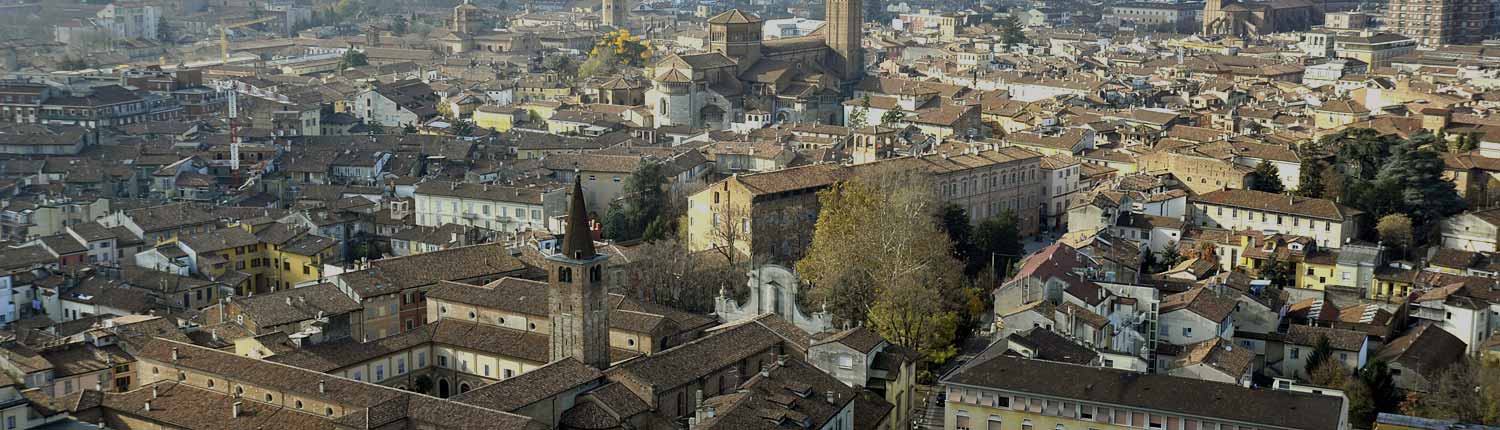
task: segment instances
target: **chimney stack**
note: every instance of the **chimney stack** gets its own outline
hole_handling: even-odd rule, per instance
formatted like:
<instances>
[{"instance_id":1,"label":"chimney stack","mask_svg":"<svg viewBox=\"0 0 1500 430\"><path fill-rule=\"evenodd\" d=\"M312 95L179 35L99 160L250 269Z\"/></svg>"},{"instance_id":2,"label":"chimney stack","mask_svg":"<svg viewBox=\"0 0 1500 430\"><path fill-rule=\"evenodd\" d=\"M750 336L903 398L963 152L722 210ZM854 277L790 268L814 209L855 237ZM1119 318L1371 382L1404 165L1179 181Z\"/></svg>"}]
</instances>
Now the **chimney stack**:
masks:
<instances>
[{"instance_id":1,"label":"chimney stack","mask_svg":"<svg viewBox=\"0 0 1500 430\"><path fill-rule=\"evenodd\" d=\"M150 401L146 401L145 403L144 401L144 410L148 412L152 410Z\"/></svg>"},{"instance_id":2,"label":"chimney stack","mask_svg":"<svg viewBox=\"0 0 1500 430\"><path fill-rule=\"evenodd\" d=\"M321 394L326 393L326 384L324 380L319 380L318 383L318 392Z\"/></svg>"},{"instance_id":3,"label":"chimney stack","mask_svg":"<svg viewBox=\"0 0 1500 430\"><path fill-rule=\"evenodd\" d=\"M158 387L154 386L152 388L151 395L152 393L151 398L154 399L158 397L159 397L159 391Z\"/></svg>"},{"instance_id":4,"label":"chimney stack","mask_svg":"<svg viewBox=\"0 0 1500 430\"><path fill-rule=\"evenodd\" d=\"M179 361L180 357L179 348L177 347L173 347L171 351L172 352L172 356L171 357L174 362Z\"/></svg>"},{"instance_id":5,"label":"chimney stack","mask_svg":"<svg viewBox=\"0 0 1500 430\"><path fill-rule=\"evenodd\" d=\"M836 397L835 391L830 390L826 392L826 401L830 404L836 404Z\"/></svg>"},{"instance_id":6,"label":"chimney stack","mask_svg":"<svg viewBox=\"0 0 1500 430\"><path fill-rule=\"evenodd\" d=\"M241 416L243 402L237 401L232 404L232 418L237 418Z\"/></svg>"}]
</instances>

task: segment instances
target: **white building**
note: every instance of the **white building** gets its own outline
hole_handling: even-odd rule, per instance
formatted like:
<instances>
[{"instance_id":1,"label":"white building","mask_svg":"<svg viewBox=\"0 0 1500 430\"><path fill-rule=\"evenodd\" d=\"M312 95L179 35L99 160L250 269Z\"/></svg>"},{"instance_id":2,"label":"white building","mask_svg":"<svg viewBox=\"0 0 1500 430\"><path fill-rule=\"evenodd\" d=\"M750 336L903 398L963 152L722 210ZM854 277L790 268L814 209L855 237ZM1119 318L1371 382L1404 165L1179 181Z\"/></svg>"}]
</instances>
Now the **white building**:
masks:
<instances>
[{"instance_id":1,"label":"white building","mask_svg":"<svg viewBox=\"0 0 1500 430\"><path fill-rule=\"evenodd\" d=\"M1348 240L1352 240L1358 231L1355 216L1362 212L1330 200L1299 197L1250 190L1227 189L1202 194L1190 200L1193 222L1200 226L1233 230L1248 229L1265 232L1274 232L1313 238L1320 247L1338 249Z\"/></svg>"},{"instance_id":2,"label":"white building","mask_svg":"<svg viewBox=\"0 0 1500 430\"><path fill-rule=\"evenodd\" d=\"M416 220L417 225L433 227L451 224L483 228L489 230L515 232L528 229L546 230L549 217L562 215L565 210L566 189L560 187L552 190L498 186L498 185L429 181L418 185L414 195Z\"/></svg>"},{"instance_id":3,"label":"white building","mask_svg":"<svg viewBox=\"0 0 1500 430\"><path fill-rule=\"evenodd\" d=\"M100 26L106 28L116 35L128 38L155 40L159 37L159 26L161 19L160 11L156 6L144 4L139 2L117 2L107 6L96 14L96 23Z\"/></svg>"},{"instance_id":4,"label":"white building","mask_svg":"<svg viewBox=\"0 0 1500 430\"><path fill-rule=\"evenodd\" d=\"M1043 228L1061 232L1067 231L1067 214L1074 198L1078 196L1080 172L1081 166L1078 160L1072 156L1059 154L1042 158L1041 166L1047 198L1043 211L1044 218L1042 224Z\"/></svg>"},{"instance_id":5,"label":"white building","mask_svg":"<svg viewBox=\"0 0 1500 430\"><path fill-rule=\"evenodd\" d=\"M1440 228L1442 239L1442 247L1475 252L1495 252L1500 241L1500 209L1490 209L1481 211L1471 211L1445 218L1440 223Z\"/></svg>"}]
</instances>

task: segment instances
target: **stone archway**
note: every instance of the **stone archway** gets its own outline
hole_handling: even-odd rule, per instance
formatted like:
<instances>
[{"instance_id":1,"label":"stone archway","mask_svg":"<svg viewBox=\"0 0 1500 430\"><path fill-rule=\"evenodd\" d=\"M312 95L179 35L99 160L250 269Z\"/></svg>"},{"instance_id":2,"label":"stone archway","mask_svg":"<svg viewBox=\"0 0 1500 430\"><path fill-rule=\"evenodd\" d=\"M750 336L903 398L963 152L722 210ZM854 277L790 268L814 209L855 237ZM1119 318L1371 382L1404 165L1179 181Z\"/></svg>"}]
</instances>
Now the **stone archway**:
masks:
<instances>
[{"instance_id":1,"label":"stone archway","mask_svg":"<svg viewBox=\"0 0 1500 430\"><path fill-rule=\"evenodd\" d=\"M460 383L459 386L458 393L461 394L465 393L471 390L471 389L470 385L466 382L462 383Z\"/></svg>"},{"instance_id":2,"label":"stone archway","mask_svg":"<svg viewBox=\"0 0 1500 430\"><path fill-rule=\"evenodd\" d=\"M438 386L438 398L448 398L450 395L450 385L449 381L445 378L439 379Z\"/></svg>"}]
</instances>

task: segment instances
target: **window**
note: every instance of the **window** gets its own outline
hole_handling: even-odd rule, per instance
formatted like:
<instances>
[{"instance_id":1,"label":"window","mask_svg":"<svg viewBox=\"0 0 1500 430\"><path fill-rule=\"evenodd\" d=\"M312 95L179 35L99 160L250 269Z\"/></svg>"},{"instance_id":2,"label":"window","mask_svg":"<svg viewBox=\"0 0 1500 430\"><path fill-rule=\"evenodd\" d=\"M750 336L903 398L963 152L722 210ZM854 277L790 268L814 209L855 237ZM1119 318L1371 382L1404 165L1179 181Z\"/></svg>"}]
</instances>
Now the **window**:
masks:
<instances>
[{"instance_id":1,"label":"window","mask_svg":"<svg viewBox=\"0 0 1500 430\"><path fill-rule=\"evenodd\" d=\"M266 403L267 402L274 402L274 398L272 394L268 393L265 396Z\"/></svg>"},{"instance_id":2,"label":"window","mask_svg":"<svg viewBox=\"0 0 1500 430\"><path fill-rule=\"evenodd\" d=\"M330 407L326 408L325 409L325 415L330 416L330 417L333 416L334 412L332 408Z\"/></svg>"},{"instance_id":3,"label":"window","mask_svg":"<svg viewBox=\"0 0 1500 430\"><path fill-rule=\"evenodd\" d=\"M513 371L510 369L504 369L503 372L504 378L511 378L513 375Z\"/></svg>"},{"instance_id":4,"label":"window","mask_svg":"<svg viewBox=\"0 0 1500 430\"><path fill-rule=\"evenodd\" d=\"M485 377L490 375L490 365L486 364L482 366L482 373Z\"/></svg>"},{"instance_id":5,"label":"window","mask_svg":"<svg viewBox=\"0 0 1500 430\"><path fill-rule=\"evenodd\" d=\"M447 367L447 357L445 356L440 355L438 356L437 357L437 366L440 367Z\"/></svg>"},{"instance_id":6,"label":"window","mask_svg":"<svg viewBox=\"0 0 1500 430\"><path fill-rule=\"evenodd\" d=\"M839 367L843 369L851 369L853 366L853 358L849 355L844 354L840 354L837 359Z\"/></svg>"},{"instance_id":7,"label":"window","mask_svg":"<svg viewBox=\"0 0 1500 430\"><path fill-rule=\"evenodd\" d=\"M373 381L378 382L384 379L384 368L382 364L377 364L375 370L375 376Z\"/></svg>"},{"instance_id":8,"label":"window","mask_svg":"<svg viewBox=\"0 0 1500 430\"><path fill-rule=\"evenodd\" d=\"M300 410L303 409L304 405L302 401L300 400L296 400L294 404L295 408Z\"/></svg>"},{"instance_id":9,"label":"window","mask_svg":"<svg viewBox=\"0 0 1500 430\"><path fill-rule=\"evenodd\" d=\"M1183 327L1182 330L1182 336L1187 337L1191 337L1192 335L1192 328L1190 327Z\"/></svg>"},{"instance_id":10,"label":"window","mask_svg":"<svg viewBox=\"0 0 1500 430\"><path fill-rule=\"evenodd\" d=\"M1294 359L1299 359L1300 357L1300 352L1299 348L1295 347L1291 347L1289 351L1290 353L1290 357Z\"/></svg>"},{"instance_id":11,"label":"window","mask_svg":"<svg viewBox=\"0 0 1500 430\"><path fill-rule=\"evenodd\" d=\"M1022 430L1033 430L1033 424L1031 420L1023 420L1021 426Z\"/></svg>"},{"instance_id":12,"label":"window","mask_svg":"<svg viewBox=\"0 0 1500 430\"><path fill-rule=\"evenodd\" d=\"M418 352L417 357L417 367L425 367L426 365L425 352Z\"/></svg>"}]
</instances>

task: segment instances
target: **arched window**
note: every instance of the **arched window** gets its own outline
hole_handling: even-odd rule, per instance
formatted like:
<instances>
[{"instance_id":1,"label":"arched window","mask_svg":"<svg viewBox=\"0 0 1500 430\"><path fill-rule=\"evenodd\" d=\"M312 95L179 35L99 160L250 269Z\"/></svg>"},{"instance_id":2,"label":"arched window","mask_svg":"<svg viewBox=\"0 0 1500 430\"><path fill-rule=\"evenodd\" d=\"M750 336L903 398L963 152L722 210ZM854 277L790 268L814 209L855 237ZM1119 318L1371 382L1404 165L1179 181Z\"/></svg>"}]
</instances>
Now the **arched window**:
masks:
<instances>
[{"instance_id":1,"label":"arched window","mask_svg":"<svg viewBox=\"0 0 1500 430\"><path fill-rule=\"evenodd\" d=\"M265 401L268 402L274 402L274 398L273 394L267 393L265 396Z\"/></svg>"},{"instance_id":2,"label":"arched window","mask_svg":"<svg viewBox=\"0 0 1500 430\"><path fill-rule=\"evenodd\" d=\"M558 273L558 278L559 282L572 282L572 272L570 267L560 267Z\"/></svg>"},{"instance_id":3,"label":"arched window","mask_svg":"<svg viewBox=\"0 0 1500 430\"><path fill-rule=\"evenodd\" d=\"M301 400L297 400L294 404L295 408L300 410L303 409L304 405L302 401Z\"/></svg>"},{"instance_id":4,"label":"arched window","mask_svg":"<svg viewBox=\"0 0 1500 430\"><path fill-rule=\"evenodd\" d=\"M596 265L589 269L590 273L589 272L590 282L600 282L602 277L602 271L601 267Z\"/></svg>"},{"instance_id":5,"label":"arched window","mask_svg":"<svg viewBox=\"0 0 1500 430\"><path fill-rule=\"evenodd\" d=\"M327 407L326 409L325 407L325 415L330 417L333 416L334 412L332 408L331 407Z\"/></svg>"}]
</instances>

